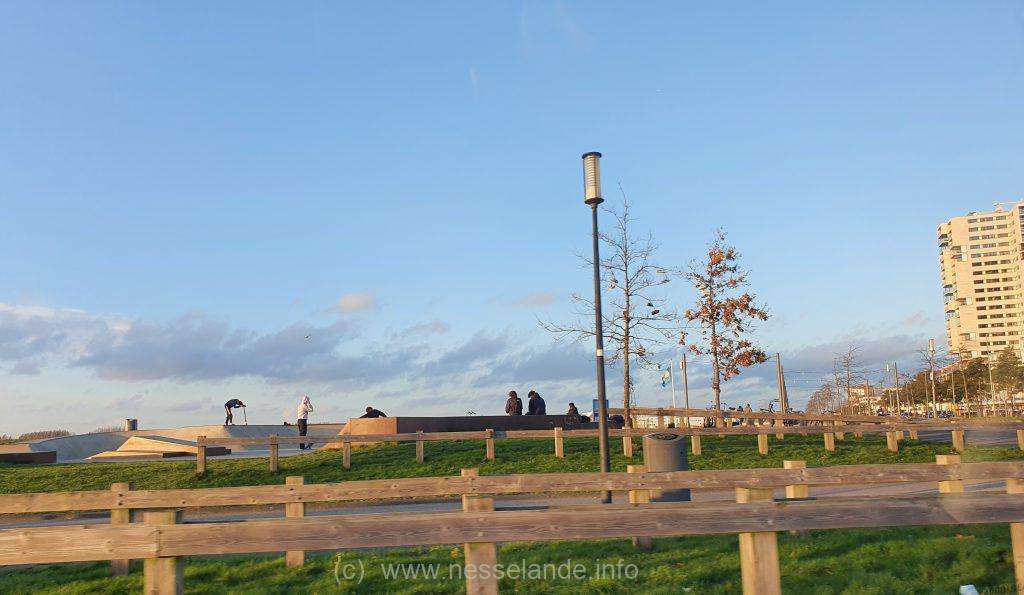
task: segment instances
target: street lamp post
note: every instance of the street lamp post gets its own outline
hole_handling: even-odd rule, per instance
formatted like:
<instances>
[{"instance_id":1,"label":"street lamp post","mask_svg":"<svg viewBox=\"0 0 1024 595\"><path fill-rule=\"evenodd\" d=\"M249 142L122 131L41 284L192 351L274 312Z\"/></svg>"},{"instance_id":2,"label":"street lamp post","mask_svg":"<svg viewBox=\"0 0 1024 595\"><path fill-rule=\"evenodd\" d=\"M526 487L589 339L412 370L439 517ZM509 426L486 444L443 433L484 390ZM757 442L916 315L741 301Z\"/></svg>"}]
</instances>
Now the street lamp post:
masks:
<instances>
[{"instance_id":1,"label":"street lamp post","mask_svg":"<svg viewBox=\"0 0 1024 595\"><path fill-rule=\"evenodd\" d=\"M588 152L583 155L585 202L592 210L593 277L594 287L596 377L597 386L600 471L606 473L610 471L608 440L605 371L603 347L603 327L601 297L601 284L598 221L598 205L604 201L601 195L600 164L601 152ZM611 492L606 490L602 496L602 503L611 503Z\"/></svg>"}]
</instances>

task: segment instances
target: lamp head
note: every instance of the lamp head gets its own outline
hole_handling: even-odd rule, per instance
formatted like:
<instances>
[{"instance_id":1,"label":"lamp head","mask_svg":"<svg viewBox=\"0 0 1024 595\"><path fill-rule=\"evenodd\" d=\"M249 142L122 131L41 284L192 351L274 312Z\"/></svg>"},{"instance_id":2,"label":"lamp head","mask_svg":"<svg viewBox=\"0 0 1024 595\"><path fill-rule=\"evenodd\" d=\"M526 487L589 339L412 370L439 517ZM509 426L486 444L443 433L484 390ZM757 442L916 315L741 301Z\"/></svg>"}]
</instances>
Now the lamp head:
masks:
<instances>
[{"instance_id":1,"label":"lamp head","mask_svg":"<svg viewBox=\"0 0 1024 595\"><path fill-rule=\"evenodd\" d=\"M601 195L600 163L601 153L597 152L589 152L582 155L584 170L584 181L585 203L594 207L604 201Z\"/></svg>"}]
</instances>

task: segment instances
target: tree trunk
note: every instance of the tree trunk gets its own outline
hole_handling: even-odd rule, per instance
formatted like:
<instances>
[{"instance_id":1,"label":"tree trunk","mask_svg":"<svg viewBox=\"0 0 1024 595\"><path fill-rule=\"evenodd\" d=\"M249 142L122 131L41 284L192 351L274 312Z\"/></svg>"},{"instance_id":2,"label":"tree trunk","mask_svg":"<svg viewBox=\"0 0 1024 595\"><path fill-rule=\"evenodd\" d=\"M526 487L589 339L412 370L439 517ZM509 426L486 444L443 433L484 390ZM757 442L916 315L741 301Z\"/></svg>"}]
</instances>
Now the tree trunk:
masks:
<instances>
[{"instance_id":1,"label":"tree trunk","mask_svg":"<svg viewBox=\"0 0 1024 595\"><path fill-rule=\"evenodd\" d=\"M623 347L623 368L624 374L623 397L623 408L625 411L625 418L624 423L627 428L633 428L631 401L630 362L630 340L629 325L628 320L626 320Z\"/></svg>"},{"instance_id":2,"label":"tree trunk","mask_svg":"<svg viewBox=\"0 0 1024 595\"><path fill-rule=\"evenodd\" d=\"M710 350L712 358L713 369L712 386L715 402L715 410L721 412L721 378L719 360L717 333L717 329L713 320L710 326L711 333Z\"/></svg>"}]
</instances>

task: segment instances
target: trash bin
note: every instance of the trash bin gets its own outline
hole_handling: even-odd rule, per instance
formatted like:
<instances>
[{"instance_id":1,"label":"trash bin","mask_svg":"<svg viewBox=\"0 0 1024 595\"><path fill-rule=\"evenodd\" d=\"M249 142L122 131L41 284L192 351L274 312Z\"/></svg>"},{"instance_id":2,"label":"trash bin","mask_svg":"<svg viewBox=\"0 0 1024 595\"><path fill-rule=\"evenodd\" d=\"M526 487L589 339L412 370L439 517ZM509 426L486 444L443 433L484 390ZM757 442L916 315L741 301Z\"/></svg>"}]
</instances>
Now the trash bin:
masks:
<instances>
[{"instance_id":1,"label":"trash bin","mask_svg":"<svg viewBox=\"0 0 1024 595\"><path fill-rule=\"evenodd\" d=\"M660 472L681 471L689 469L685 436L667 433L655 433L643 436L643 451L645 467L647 472ZM674 490L651 490L651 502L671 502L690 501L690 489L676 489Z\"/></svg>"}]
</instances>

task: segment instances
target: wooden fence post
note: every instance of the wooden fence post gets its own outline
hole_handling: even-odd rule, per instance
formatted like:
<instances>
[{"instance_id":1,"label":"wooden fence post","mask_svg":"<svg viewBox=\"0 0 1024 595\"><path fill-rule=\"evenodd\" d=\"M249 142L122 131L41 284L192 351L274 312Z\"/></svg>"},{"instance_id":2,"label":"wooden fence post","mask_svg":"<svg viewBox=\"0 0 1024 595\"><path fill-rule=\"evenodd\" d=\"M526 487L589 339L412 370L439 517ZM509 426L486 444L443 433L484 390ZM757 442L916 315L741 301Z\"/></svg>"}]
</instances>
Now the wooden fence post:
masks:
<instances>
[{"instance_id":1,"label":"wooden fence post","mask_svg":"<svg viewBox=\"0 0 1024 595\"><path fill-rule=\"evenodd\" d=\"M630 435L624 435L622 438L623 453L624 457L628 458L632 458L634 454L633 446L633 437Z\"/></svg>"},{"instance_id":2,"label":"wooden fence post","mask_svg":"<svg viewBox=\"0 0 1024 595\"><path fill-rule=\"evenodd\" d=\"M1016 432L1018 447L1020 450L1024 451L1024 429L1017 429Z\"/></svg>"},{"instance_id":3,"label":"wooden fence post","mask_svg":"<svg viewBox=\"0 0 1024 595\"><path fill-rule=\"evenodd\" d=\"M776 428L780 430L784 429L784 421L781 419L777 419L772 423ZM785 435L785 434L780 432L775 434L777 440L783 440Z\"/></svg>"},{"instance_id":4,"label":"wooden fence post","mask_svg":"<svg viewBox=\"0 0 1024 595\"><path fill-rule=\"evenodd\" d=\"M692 454L699 457L702 453L701 437L699 434L691 435L691 450Z\"/></svg>"},{"instance_id":5,"label":"wooden fence post","mask_svg":"<svg viewBox=\"0 0 1024 595\"><path fill-rule=\"evenodd\" d=\"M497 563L496 543L464 543L466 590L467 595L498 595L498 578L494 571ZM462 495L463 512L481 512L494 510L494 498L475 495ZM461 469L461 477L478 476L478 468Z\"/></svg>"},{"instance_id":6,"label":"wooden fence post","mask_svg":"<svg viewBox=\"0 0 1024 595\"><path fill-rule=\"evenodd\" d=\"M897 442L898 443L904 441L905 438L904 434L904 430L897 430L895 431Z\"/></svg>"},{"instance_id":7,"label":"wooden fence post","mask_svg":"<svg viewBox=\"0 0 1024 595\"><path fill-rule=\"evenodd\" d=\"M787 499L796 498L809 498L809 486L804 484L785 485L785 495ZM806 469L806 462L802 460L784 460L783 465L784 469Z\"/></svg>"},{"instance_id":8,"label":"wooden fence post","mask_svg":"<svg viewBox=\"0 0 1024 595\"><path fill-rule=\"evenodd\" d=\"M343 460L342 464L344 469L351 469L351 442L346 440L347 441L343 441Z\"/></svg>"},{"instance_id":9,"label":"wooden fence post","mask_svg":"<svg viewBox=\"0 0 1024 595\"><path fill-rule=\"evenodd\" d=\"M781 595L781 585L776 532L748 532L739 534L739 544L743 593L751 595ZM773 490L769 488L736 488L736 500L739 504L773 500Z\"/></svg>"},{"instance_id":10,"label":"wooden fence post","mask_svg":"<svg viewBox=\"0 0 1024 595\"><path fill-rule=\"evenodd\" d=\"M144 559L144 593L156 595L179 595L183 593L183 579L181 558L176 557L154 557ZM147 525L165 525L181 523L182 518L182 510L160 510L143 512L143 522Z\"/></svg>"},{"instance_id":11,"label":"wooden fence post","mask_svg":"<svg viewBox=\"0 0 1024 595\"><path fill-rule=\"evenodd\" d=\"M762 455L766 455L768 452L768 435L760 432L757 436L758 452Z\"/></svg>"},{"instance_id":12,"label":"wooden fence post","mask_svg":"<svg viewBox=\"0 0 1024 595\"><path fill-rule=\"evenodd\" d=\"M423 438L424 431L418 429L418 438L416 442L416 458L417 462L423 464L425 457L424 448L425 446Z\"/></svg>"},{"instance_id":13,"label":"wooden fence post","mask_svg":"<svg viewBox=\"0 0 1024 595\"><path fill-rule=\"evenodd\" d=\"M841 431L835 431L835 438L840 441L845 441L845 433ZM835 426L844 426L846 422L836 421L832 423Z\"/></svg>"},{"instance_id":14,"label":"wooden fence post","mask_svg":"<svg viewBox=\"0 0 1024 595\"><path fill-rule=\"evenodd\" d=\"M660 429L666 428L665 427L664 415L663 412L659 409L658 411L657 422L657 428Z\"/></svg>"},{"instance_id":15,"label":"wooden fence post","mask_svg":"<svg viewBox=\"0 0 1024 595\"><path fill-rule=\"evenodd\" d=\"M886 434L887 449L892 452L898 452L898 443L895 431L888 431Z\"/></svg>"},{"instance_id":16,"label":"wooden fence post","mask_svg":"<svg viewBox=\"0 0 1024 595\"><path fill-rule=\"evenodd\" d=\"M286 518L300 518L305 516L306 504L303 502L290 502L285 504L285 514ZM300 550L294 551L286 551L286 566L291 568L303 566L305 558L305 551ZM304 478L301 476L287 476L285 482L287 486L300 486L304 485Z\"/></svg>"},{"instance_id":17,"label":"wooden fence post","mask_svg":"<svg viewBox=\"0 0 1024 595\"><path fill-rule=\"evenodd\" d=\"M939 489L940 493L960 493L964 492L964 480L945 480L939 482ZM947 465L960 464L962 458L958 455L936 455L936 465Z\"/></svg>"},{"instance_id":18,"label":"wooden fence post","mask_svg":"<svg viewBox=\"0 0 1024 595\"><path fill-rule=\"evenodd\" d=\"M1010 523L1010 529L1012 549L1012 556L1015 574L1017 593L1024 593L1024 523ZM1006 492L1009 494L1024 494L1024 480L1020 479L1006 479Z\"/></svg>"},{"instance_id":19,"label":"wooden fence post","mask_svg":"<svg viewBox=\"0 0 1024 595\"><path fill-rule=\"evenodd\" d=\"M953 430L951 433L951 438L953 449L960 453L964 452L965 446L964 430Z\"/></svg>"},{"instance_id":20,"label":"wooden fence post","mask_svg":"<svg viewBox=\"0 0 1024 595\"><path fill-rule=\"evenodd\" d=\"M279 450L278 437L272 434L269 438L269 446L270 450L269 457L269 468L271 473L277 473L279 469Z\"/></svg>"},{"instance_id":21,"label":"wooden fence post","mask_svg":"<svg viewBox=\"0 0 1024 595\"><path fill-rule=\"evenodd\" d=\"M110 510L110 524L115 525L130 524L133 510L126 508L115 508ZM130 559L111 560L111 574L115 576L121 576L129 574L130 570ZM117 496L119 504L122 499L123 492L131 491L132 487L130 483L122 482L112 483L110 488Z\"/></svg>"},{"instance_id":22,"label":"wooden fence post","mask_svg":"<svg viewBox=\"0 0 1024 595\"><path fill-rule=\"evenodd\" d=\"M628 490L628 500L630 504L645 504L650 502L650 490L643 489L639 490ZM640 550L650 550L652 546L652 539L648 536L632 537L632 542L635 547ZM644 473L646 469L644 465L627 465L627 473Z\"/></svg>"},{"instance_id":23,"label":"wooden fence post","mask_svg":"<svg viewBox=\"0 0 1024 595\"><path fill-rule=\"evenodd\" d=\"M914 429L912 429L908 431L909 435L909 438L913 440L917 440L919 439L918 430Z\"/></svg>"},{"instance_id":24,"label":"wooden fence post","mask_svg":"<svg viewBox=\"0 0 1024 595\"><path fill-rule=\"evenodd\" d=\"M825 450L829 452L835 452L835 437L834 433L828 432L823 433L824 445Z\"/></svg>"},{"instance_id":25,"label":"wooden fence post","mask_svg":"<svg viewBox=\"0 0 1024 595\"><path fill-rule=\"evenodd\" d=\"M197 436L197 455L196 462L197 460L196 474L201 476L205 474L206 470L206 447L203 442L207 436Z\"/></svg>"},{"instance_id":26,"label":"wooden fence post","mask_svg":"<svg viewBox=\"0 0 1024 595\"><path fill-rule=\"evenodd\" d=\"M554 436L554 446L555 454L556 458L564 458L564 450L563 439L562 434L563 428L559 427L555 427L553 430Z\"/></svg>"},{"instance_id":27,"label":"wooden fence post","mask_svg":"<svg viewBox=\"0 0 1024 595\"><path fill-rule=\"evenodd\" d=\"M486 441L486 460L494 460L495 456L494 433L494 429L487 429L485 443Z\"/></svg>"}]
</instances>

